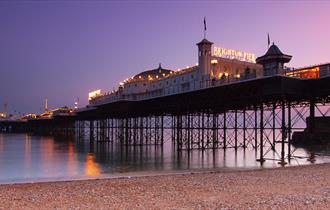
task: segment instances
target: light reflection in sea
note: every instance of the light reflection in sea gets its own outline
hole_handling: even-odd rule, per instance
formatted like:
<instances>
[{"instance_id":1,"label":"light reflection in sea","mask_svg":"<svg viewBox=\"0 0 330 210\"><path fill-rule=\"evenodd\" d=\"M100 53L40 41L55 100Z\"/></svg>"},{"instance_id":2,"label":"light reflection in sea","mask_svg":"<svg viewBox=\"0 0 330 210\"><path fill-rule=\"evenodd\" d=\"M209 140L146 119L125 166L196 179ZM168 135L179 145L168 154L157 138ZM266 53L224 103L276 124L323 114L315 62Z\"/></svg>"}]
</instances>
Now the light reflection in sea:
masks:
<instances>
[{"instance_id":1,"label":"light reflection in sea","mask_svg":"<svg viewBox=\"0 0 330 210\"><path fill-rule=\"evenodd\" d=\"M101 174L101 170L99 164L95 161L95 157L93 153L88 153L86 158L85 171L85 175L91 177L96 177L100 175Z\"/></svg>"}]
</instances>

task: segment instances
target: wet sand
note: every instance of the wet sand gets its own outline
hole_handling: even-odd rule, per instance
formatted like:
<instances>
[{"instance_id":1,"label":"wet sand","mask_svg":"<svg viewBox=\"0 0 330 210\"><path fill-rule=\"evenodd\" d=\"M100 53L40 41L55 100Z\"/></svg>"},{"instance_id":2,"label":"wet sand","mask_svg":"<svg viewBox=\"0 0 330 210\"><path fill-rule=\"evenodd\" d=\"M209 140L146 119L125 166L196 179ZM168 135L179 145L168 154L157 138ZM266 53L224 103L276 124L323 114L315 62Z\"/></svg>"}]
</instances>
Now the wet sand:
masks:
<instances>
[{"instance_id":1,"label":"wet sand","mask_svg":"<svg viewBox=\"0 0 330 210\"><path fill-rule=\"evenodd\" d=\"M128 178L120 178L96 180L73 181L57 182L0 185L0 209L222 209L330 209L330 164L319 164L321 165L301 166L271 169L217 172L209 172L175 175L162 175Z\"/></svg>"}]
</instances>

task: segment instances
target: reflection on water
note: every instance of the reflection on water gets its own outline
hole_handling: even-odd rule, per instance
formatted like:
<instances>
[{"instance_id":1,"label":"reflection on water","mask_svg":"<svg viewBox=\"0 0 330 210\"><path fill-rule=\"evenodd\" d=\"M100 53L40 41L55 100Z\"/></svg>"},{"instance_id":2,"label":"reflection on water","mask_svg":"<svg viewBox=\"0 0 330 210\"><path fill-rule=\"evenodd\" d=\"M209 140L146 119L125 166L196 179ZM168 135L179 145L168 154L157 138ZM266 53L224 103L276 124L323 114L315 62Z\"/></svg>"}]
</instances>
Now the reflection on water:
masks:
<instances>
[{"instance_id":1,"label":"reflection on water","mask_svg":"<svg viewBox=\"0 0 330 210\"><path fill-rule=\"evenodd\" d=\"M69 176L73 176L78 174L77 171L77 165L76 154L74 150L74 146L76 146L72 143L74 142L69 142L68 145L68 152L67 171Z\"/></svg>"},{"instance_id":2,"label":"reflection on water","mask_svg":"<svg viewBox=\"0 0 330 210\"><path fill-rule=\"evenodd\" d=\"M101 170L99 164L95 162L95 157L93 153L88 153L87 155L85 169L85 175L88 176L96 177L100 175L101 174Z\"/></svg>"},{"instance_id":3,"label":"reflection on water","mask_svg":"<svg viewBox=\"0 0 330 210\"><path fill-rule=\"evenodd\" d=\"M75 141L71 139L67 139L50 137L30 136L25 134L0 134L0 183L17 182L25 182L47 180L79 179L83 178L116 176L127 173L143 172L147 173L151 171L198 170L208 169L241 168L276 167L280 166L277 161L266 161L262 166L256 161L259 152L252 149L227 149L209 150L201 151L197 150L190 152L185 151L177 152L171 141L167 141L163 147L157 146L147 146L123 147L119 145L108 143L91 143L88 141ZM329 153L323 150L312 152L305 148L294 148L295 154L300 157L292 159L289 165L309 164L315 160L315 163L330 162ZM268 158L278 158L277 152L269 152ZM314 160L309 157L315 156Z\"/></svg>"},{"instance_id":4,"label":"reflection on water","mask_svg":"<svg viewBox=\"0 0 330 210\"><path fill-rule=\"evenodd\" d=\"M31 141L31 137L29 135L25 134L24 143L24 165L26 169L27 167L27 169L31 168L32 161L31 156L31 146L32 148Z\"/></svg>"}]
</instances>

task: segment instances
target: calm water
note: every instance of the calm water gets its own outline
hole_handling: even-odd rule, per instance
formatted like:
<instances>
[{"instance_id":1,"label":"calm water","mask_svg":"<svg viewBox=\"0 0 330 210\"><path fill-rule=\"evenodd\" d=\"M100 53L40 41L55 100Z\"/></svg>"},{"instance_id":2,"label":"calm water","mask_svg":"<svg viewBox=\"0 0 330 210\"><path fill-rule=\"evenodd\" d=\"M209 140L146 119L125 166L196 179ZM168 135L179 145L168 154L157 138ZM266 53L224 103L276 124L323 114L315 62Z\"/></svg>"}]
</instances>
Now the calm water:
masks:
<instances>
[{"instance_id":1,"label":"calm water","mask_svg":"<svg viewBox=\"0 0 330 210\"><path fill-rule=\"evenodd\" d=\"M65 139L57 139L53 137L48 137L32 136L25 134L0 134L0 183L27 182L57 180L81 179L133 175L137 173L147 174L153 172L167 172L189 170L218 169L217 170L230 168L233 169L266 167L279 167L278 161L267 161L261 166L257 159L256 152L252 149L239 149L236 153L234 149L228 149L225 151L221 149L215 151L209 150L203 152L199 151L177 153L172 147L170 141L166 142L163 148L154 146L132 147L122 147L114 145L110 143L98 143L90 144L89 141L77 141ZM329 153L326 151L322 151L316 154L316 163L330 162ZM311 164L306 158L294 158L289 165L306 164ZM310 156L310 152L301 148L296 149L295 155L306 157Z\"/></svg>"}]
</instances>

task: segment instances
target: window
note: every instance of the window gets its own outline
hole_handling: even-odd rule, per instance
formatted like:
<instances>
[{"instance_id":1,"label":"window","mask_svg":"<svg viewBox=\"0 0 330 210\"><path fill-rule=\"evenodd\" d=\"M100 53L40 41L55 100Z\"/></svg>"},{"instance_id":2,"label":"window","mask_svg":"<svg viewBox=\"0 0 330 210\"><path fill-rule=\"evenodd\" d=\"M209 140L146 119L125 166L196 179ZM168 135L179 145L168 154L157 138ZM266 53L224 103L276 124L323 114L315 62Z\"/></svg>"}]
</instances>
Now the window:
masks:
<instances>
[{"instance_id":1,"label":"window","mask_svg":"<svg viewBox=\"0 0 330 210\"><path fill-rule=\"evenodd\" d=\"M245 70L245 74L250 74L250 68L247 67Z\"/></svg>"}]
</instances>

